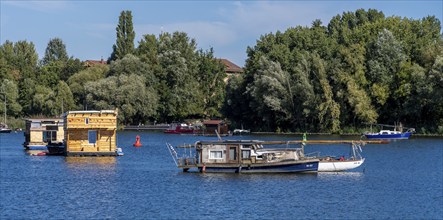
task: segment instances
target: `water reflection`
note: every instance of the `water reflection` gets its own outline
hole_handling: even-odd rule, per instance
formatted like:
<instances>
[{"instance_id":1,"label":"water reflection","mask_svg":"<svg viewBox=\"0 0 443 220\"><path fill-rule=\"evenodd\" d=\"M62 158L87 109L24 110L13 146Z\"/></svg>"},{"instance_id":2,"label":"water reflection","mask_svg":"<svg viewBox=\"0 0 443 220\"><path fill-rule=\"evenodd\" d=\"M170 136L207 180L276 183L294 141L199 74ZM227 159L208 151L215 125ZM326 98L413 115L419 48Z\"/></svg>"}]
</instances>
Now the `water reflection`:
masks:
<instances>
[{"instance_id":1,"label":"water reflection","mask_svg":"<svg viewBox=\"0 0 443 220\"><path fill-rule=\"evenodd\" d=\"M26 153L32 156L44 156L49 152L46 150L25 150Z\"/></svg>"},{"instance_id":2,"label":"water reflection","mask_svg":"<svg viewBox=\"0 0 443 220\"><path fill-rule=\"evenodd\" d=\"M69 164L115 164L116 160L116 158L114 157L65 157L65 162L67 162Z\"/></svg>"},{"instance_id":3,"label":"water reflection","mask_svg":"<svg viewBox=\"0 0 443 220\"><path fill-rule=\"evenodd\" d=\"M347 180L360 180L364 177L364 173L362 172L319 172L317 176L320 179L324 180L335 179L336 177L343 178L347 178Z\"/></svg>"}]
</instances>

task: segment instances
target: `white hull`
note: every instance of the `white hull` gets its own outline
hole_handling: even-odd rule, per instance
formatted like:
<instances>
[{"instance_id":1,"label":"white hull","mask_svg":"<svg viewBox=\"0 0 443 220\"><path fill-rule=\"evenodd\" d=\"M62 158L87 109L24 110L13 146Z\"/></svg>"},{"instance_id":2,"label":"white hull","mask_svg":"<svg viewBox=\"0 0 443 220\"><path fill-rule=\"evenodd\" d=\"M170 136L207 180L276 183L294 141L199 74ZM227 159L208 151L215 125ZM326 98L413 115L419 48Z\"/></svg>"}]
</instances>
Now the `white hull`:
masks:
<instances>
[{"instance_id":1,"label":"white hull","mask_svg":"<svg viewBox=\"0 0 443 220\"><path fill-rule=\"evenodd\" d=\"M319 163L318 168L318 172L335 172L348 170L356 168L363 164L365 159L363 158L360 160L349 160L341 161L335 160L331 161L321 160Z\"/></svg>"}]
</instances>

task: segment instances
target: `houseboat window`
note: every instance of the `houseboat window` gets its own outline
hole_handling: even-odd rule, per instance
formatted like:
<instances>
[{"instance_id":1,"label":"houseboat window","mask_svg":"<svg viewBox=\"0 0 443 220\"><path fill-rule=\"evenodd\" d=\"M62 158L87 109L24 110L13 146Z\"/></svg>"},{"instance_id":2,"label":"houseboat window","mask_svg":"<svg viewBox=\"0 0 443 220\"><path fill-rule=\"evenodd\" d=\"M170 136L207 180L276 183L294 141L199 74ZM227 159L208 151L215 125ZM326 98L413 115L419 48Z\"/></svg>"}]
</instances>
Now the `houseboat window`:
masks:
<instances>
[{"instance_id":1,"label":"houseboat window","mask_svg":"<svg viewBox=\"0 0 443 220\"><path fill-rule=\"evenodd\" d=\"M95 144L97 139L97 131L95 130L89 130L88 133L88 138L89 144Z\"/></svg>"},{"instance_id":2,"label":"houseboat window","mask_svg":"<svg viewBox=\"0 0 443 220\"><path fill-rule=\"evenodd\" d=\"M223 159L223 152L221 151L210 151L210 155L209 159Z\"/></svg>"},{"instance_id":3,"label":"houseboat window","mask_svg":"<svg viewBox=\"0 0 443 220\"><path fill-rule=\"evenodd\" d=\"M54 131L45 131L47 132L43 132L43 139L45 142L56 141L57 133Z\"/></svg>"},{"instance_id":4,"label":"houseboat window","mask_svg":"<svg viewBox=\"0 0 443 220\"><path fill-rule=\"evenodd\" d=\"M229 156L230 160L236 160L236 155L237 157L236 153L237 155L236 148L237 147L230 147Z\"/></svg>"},{"instance_id":5,"label":"houseboat window","mask_svg":"<svg viewBox=\"0 0 443 220\"><path fill-rule=\"evenodd\" d=\"M89 118L85 118L85 124L89 124Z\"/></svg>"},{"instance_id":6,"label":"houseboat window","mask_svg":"<svg viewBox=\"0 0 443 220\"><path fill-rule=\"evenodd\" d=\"M47 140L47 132L42 132L42 139L45 143Z\"/></svg>"},{"instance_id":7,"label":"houseboat window","mask_svg":"<svg viewBox=\"0 0 443 220\"><path fill-rule=\"evenodd\" d=\"M242 150L242 159L249 159L250 157L250 150Z\"/></svg>"}]
</instances>

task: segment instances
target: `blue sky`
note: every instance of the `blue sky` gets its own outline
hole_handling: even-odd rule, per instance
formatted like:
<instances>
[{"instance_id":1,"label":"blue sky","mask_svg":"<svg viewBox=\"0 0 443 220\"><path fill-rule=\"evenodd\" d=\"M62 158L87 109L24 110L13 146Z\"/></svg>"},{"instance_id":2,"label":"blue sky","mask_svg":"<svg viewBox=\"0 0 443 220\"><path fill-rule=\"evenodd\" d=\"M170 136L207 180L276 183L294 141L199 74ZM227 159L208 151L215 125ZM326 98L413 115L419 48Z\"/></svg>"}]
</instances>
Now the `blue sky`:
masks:
<instances>
[{"instance_id":1,"label":"blue sky","mask_svg":"<svg viewBox=\"0 0 443 220\"><path fill-rule=\"evenodd\" d=\"M82 60L108 58L112 51L112 46L116 40L116 34L115 30L120 12L124 10L132 10L134 28L136 35L135 46L145 33L158 35L162 32L182 31L188 33L189 37L196 39L199 48L206 50L213 46L216 57L228 59L243 67L246 57L246 48L254 45L261 35L272 32L281 31L297 26L310 26L313 20L320 19L326 26L332 17L345 11L354 11L361 8L366 10L370 8L380 10L387 16L396 16L419 19L432 14L442 21L443 13L443 0L423 1L377 1L373 0L321 1L132 1L128 0L100 1L89 1L85 0L73 1L19 1L0 0L1 23L0 30L0 42L26 40L34 43L41 60L49 40L57 37L62 39L67 48L68 55Z\"/></svg>"}]
</instances>

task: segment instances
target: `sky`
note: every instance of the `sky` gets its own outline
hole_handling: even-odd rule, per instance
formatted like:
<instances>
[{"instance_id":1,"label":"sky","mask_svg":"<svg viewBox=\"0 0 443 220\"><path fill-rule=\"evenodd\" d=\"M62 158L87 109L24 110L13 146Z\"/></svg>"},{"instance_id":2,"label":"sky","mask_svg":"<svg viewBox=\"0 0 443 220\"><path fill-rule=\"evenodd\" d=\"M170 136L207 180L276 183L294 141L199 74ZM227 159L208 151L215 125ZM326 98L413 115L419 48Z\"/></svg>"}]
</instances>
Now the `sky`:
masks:
<instances>
[{"instance_id":1,"label":"sky","mask_svg":"<svg viewBox=\"0 0 443 220\"><path fill-rule=\"evenodd\" d=\"M18 0L0 0L0 43L2 44L7 40L14 42L25 40L34 43L39 59L43 58L45 50L49 41L54 38L61 38L65 45L68 55L81 60L95 60L106 59L112 54L112 47L116 41L116 29L120 13L125 10L132 11L134 30L136 34L135 43L136 48L143 35L148 34L153 34L157 36L162 32L171 32L179 31L186 32L190 38L194 38L197 43L197 49L209 50L212 46L215 57L228 59L240 66L244 66L247 56L246 51L247 47L254 47L261 35L279 31L283 32L292 27L301 26L310 26L315 19L320 19L326 27L333 16L340 15L344 12L354 12L358 9L376 9L383 12L386 17L395 16L417 19L432 15L443 21L443 0L421 1L417 0L399 1L356 0L328 1L228 1L163 1L123 0L103 1L73 0L69 1L57 0L34 1Z\"/></svg>"}]
</instances>

